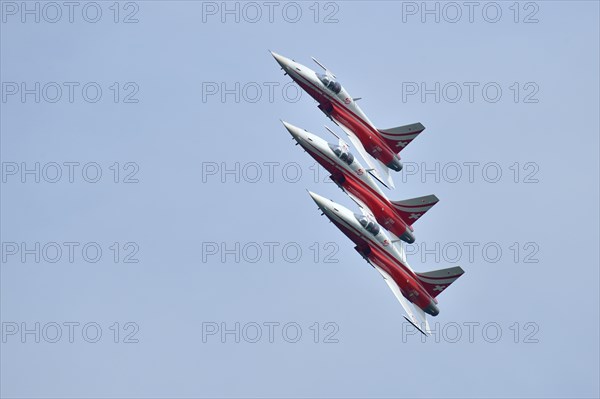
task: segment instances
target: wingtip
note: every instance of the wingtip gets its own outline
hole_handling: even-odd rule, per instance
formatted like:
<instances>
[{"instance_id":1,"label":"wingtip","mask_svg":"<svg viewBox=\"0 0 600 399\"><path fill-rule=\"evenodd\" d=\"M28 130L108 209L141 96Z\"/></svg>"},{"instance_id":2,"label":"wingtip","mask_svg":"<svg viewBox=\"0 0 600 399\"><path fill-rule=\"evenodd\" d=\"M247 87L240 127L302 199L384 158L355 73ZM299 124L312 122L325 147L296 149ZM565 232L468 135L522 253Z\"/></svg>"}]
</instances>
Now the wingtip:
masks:
<instances>
[{"instance_id":1,"label":"wingtip","mask_svg":"<svg viewBox=\"0 0 600 399\"><path fill-rule=\"evenodd\" d=\"M420 328L405 315L402 316L405 318L406 322L407 321L420 332L426 337L429 337L429 335L428 333L424 331Z\"/></svg>"}]
</instances>

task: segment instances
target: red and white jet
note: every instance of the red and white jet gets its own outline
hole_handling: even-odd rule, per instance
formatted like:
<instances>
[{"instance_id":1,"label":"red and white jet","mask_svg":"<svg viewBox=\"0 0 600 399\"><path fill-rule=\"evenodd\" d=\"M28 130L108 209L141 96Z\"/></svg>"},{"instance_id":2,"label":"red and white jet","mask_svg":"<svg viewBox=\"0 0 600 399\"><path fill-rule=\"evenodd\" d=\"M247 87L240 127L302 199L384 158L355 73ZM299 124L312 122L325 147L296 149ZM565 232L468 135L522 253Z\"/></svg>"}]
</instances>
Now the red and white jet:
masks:
<instances>
[{"instance_id":1,"label":"red and white jet","mask_svg":"<svg viewBox=\"0 0 600 399\"><path fill-rule=\"evenodd\" d=\"M372 169L377 169L369 156L378 161L390 187L395 187L388 168L398 172L403 168L398 153L425 129L422 123L418 123L387 129L377 129L355 102L360 99L351 97L336 79L335 75L314 58L312 59L326 72L322 74L318 73L303 65L276 53L270 52L285 72L319 103L319 108L338 125L343 129L359 152Z\"/></svg>"},{"instance_id":2,"label":"red and white jet","mask_svg":"<svg viewBox=\"0 0 600 399\"><path fill-rule=\"evenodd\" d=\"M371 177L370 171L365 169L349 150L348 144L331 131L338 139L338 144L333 144L303 129L282 121L285 127L296 141L322 166L331 173L330 178L352 199L358 204L364 214L373 218L382 226L400 239L408 243L413 243L415 239L412 224L438 202L438 197L432 195L401 201L390 201Z\"/></svg>"},{"instance_id":3,"label":"red and white jet","mask_svg":"<svg viewBox=\"0 0 600 399\"><path fill-rule=\"evenodd\" d=\"M465 272L459 266L422 273L415 273L409 266L401 243L393 243L389 235L375 221L364 215L356 214L344 207L315 193L309 193L320 209L339 229L355 243L357 252L380 273L408 315L405 319L427 336L430 328L425 314L437 316L439 312L436 297Z\"/></svg>"}]
</instances>

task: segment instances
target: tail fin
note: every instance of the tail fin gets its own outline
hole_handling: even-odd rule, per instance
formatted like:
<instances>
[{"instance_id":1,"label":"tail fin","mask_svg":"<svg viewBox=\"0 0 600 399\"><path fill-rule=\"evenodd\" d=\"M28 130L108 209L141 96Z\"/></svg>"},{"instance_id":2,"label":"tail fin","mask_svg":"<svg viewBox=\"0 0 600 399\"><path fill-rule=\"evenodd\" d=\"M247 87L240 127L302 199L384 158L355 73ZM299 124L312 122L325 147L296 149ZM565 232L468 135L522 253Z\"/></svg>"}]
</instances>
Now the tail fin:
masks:
<instances>
[{"instance_id":1,"label":"tail fin","mask_svg":"<svg viewBox=\"0 0 600 399\"><path fill-rule=\"evenodd\" d=\"M435 298L438 295L446 288L461 276L464 272L463 268L456 266L458 267L454 267L416 274L421 284L431 296Z\"/></svg>"},{"instance_id":2,"label":"tail fin","mask_svg":"<svg viewBox=\"0 0 600 399\"><path fill-rule=\"evenodd\" d=\"M410 226L415 222L432 207L440 200L434 195L428 195L421 197L399 201L390 201L393 207L402 219Z\"/></svg>"},{"instance_id":3,"label":"tail fin","mask_svg":"<svg viewBox=\"0 0 600 399\"><path fill-rule=\"evenodd\" d=\"M422 132L426 128L420 123L416 123L408 125L387 129L377 129L385 141L391 148L397 152L399 152Z\"/></svg>"}]
</instances>

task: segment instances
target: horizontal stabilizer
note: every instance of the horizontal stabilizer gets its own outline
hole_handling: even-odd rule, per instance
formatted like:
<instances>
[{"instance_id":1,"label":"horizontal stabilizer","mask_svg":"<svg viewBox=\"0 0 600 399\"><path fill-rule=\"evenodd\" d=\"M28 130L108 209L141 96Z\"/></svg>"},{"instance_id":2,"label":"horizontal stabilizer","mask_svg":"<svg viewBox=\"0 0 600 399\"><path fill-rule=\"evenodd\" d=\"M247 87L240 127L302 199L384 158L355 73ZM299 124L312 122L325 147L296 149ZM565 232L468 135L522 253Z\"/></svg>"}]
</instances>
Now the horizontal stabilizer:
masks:
<instances>
[{"instance_id":1,"label":"horizontal stabilizer","mask_svg":"<svg viewBox=\"0 0 600 399\"><path fill-rule=\"evenodd\" d=\"M436 204L440 200L434 195L429 195L421 197L406 200L396 201L390 201L394 209L403 221L410 225L414 223L424 214Z\"/></svg>"},{"instance_id":2,"label":"horizontal stabilizer","mask_svg":"<svg viewBox=\"0 0 600 399\"><path fill-rule=\"evenodd\" d=\"M433 297L437 296L462 275L464 274L464 270L460 266L420 273L416 273L418 280L428 293Z\"/></svg>"},{"instance_id":3,"label":"horizontal stabilizer","mask_svg":"<svg viewBox=\"0 0 600 399\"><path fill-rule=\"evenodd\" d=\"M425 128L420 122L408 125L387 129L378 129L379 132L384 140L391 148L397 152L399 152L420 134Z\"/></svg>"}]
</instances>

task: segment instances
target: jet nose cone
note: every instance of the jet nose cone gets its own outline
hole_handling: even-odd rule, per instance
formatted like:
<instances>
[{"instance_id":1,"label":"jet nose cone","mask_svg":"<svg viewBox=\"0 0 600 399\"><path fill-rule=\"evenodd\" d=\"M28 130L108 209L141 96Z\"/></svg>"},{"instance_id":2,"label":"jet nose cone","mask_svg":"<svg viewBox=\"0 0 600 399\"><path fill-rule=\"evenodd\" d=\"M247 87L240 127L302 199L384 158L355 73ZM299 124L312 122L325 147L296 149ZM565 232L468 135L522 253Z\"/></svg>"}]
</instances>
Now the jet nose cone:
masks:
<instances>
[{"instance_id":1,"label":"jet nose cone","mask_svg":"<svg viewBox=\"0 0 600 399\"><path fill-rule=\"evenodd\" d=\"M293 138L297 140L302 139L302 129L299 128L283 120L281 121L285 127L292 136Z\"/></svg>"},{"instance_id":2,"label":"jet nose cone","mask_svg":"<svg viewBox=\"0 0 600 399\"><path fill-rule=\"evenodd\" d=\"M286 68L289 66L291 60L279 54L272 51L271 50L271 54L279 64L281 67L285 69Z\"/></svg>"},{"instance_id":3,"label":"jet nose cone","mask_svg":"<svg viewBox=\"0 0 600 399\"><path fill-rule=\"evenodd\" d=\"M329 201L325 198L313 192L309 191L309 193L312 198L318 206L318 207L324 211L329 207L327 205Z\"/></svg>"}]
</instances>

